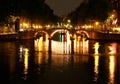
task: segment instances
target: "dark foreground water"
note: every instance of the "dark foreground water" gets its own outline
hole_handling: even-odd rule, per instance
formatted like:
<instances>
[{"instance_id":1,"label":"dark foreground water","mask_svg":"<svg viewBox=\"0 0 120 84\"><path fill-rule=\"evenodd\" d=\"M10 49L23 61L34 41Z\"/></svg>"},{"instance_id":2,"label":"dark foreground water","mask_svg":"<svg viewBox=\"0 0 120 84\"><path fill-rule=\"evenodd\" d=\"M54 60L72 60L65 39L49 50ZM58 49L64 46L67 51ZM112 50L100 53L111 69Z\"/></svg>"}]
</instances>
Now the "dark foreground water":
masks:
<instances>
[{"instance_id":1,"label":"dark foreground water","mask_svg":"<svg viewBox=\"0 0 120 84\"><path fill-rule=\"evenodd\" d=\"M89 41L84 47L83 44L84 43L80 44L75 45L75 54L70 54L70 50L66 50L69 46L64 47L60 46L59 47L59 43L53 43L53 53L47 53L46 48L42 43L43 47L42 45L43 50L41 52L41 47L37 45L38 49L36 49L34 41L3 41L1 42L0 43L0 80L1 84L120 84L120 42L112 41L111 42L107 41L103 42L104 41ZM58 45L57 49L56 46L57 44L58 44Z\"/></svg>"}]
</instances>

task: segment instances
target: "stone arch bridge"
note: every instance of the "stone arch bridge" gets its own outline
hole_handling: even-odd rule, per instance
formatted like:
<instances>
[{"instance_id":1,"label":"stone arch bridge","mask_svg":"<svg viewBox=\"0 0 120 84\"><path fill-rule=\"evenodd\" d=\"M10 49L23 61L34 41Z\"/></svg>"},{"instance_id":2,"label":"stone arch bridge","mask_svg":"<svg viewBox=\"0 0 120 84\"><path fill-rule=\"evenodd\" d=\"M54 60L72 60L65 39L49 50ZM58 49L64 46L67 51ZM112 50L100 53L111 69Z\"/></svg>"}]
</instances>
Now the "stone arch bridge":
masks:
<instances>
[{"instance_id":1,"label":"stone arch bridge","mask_svg":"<svg viewBox=\"0 0 120 84\"><path fill-rule=\"evenodd\" d=\"M114 32L110 31L110 32L106 30L107 31L103 30L95 30L96 28L87 29L83 28L43 28L41 29L33 29L22 31L17 33L15 37L17 39L34 39L38 36L40 36L44 34L45 34L47 35L49 39L57 32L69 32L71 40L72 39L76 38L75 37L75 35L78 36L84 37L91 40L91 39L94 40L120 40L120 33L116 32L118 33Z\"/></svg>"},{"instance_id":2,"label":"stone arch bridge","mask_svg":"<svg viewBox=\"0 0 120 84\"><path fill-rule=\"evenodd\" d=\"M116 32L109 31L95 30L96 28L87 29L79 28L43 28L41 29L32 29L21 31L15 33L9 34L10 33L6 34L0 34L0 40L21 40L32 39L36 39L36 38L41 36L43 35L47 35L49 42L49 47L48 45L49 49L48 47L49 50L47 51L51 52L51 48L52 42L51 44L51 39L55 33L60 32L62 32L64 35L64 32L68 32L70 37L71 43L71 52L74 53L74 40L75 36L79 36L78 37L80 36L81 38L83 37L87 39L88 40L92 40L90 39L95 40L120 40L120 32L114 33Z\"/></svg>"},{"instance_id":3,"label":"stone arch bridge","mask_svg":"<svg viewBox=\"0 0 120 84\"><path fill-rule=\"evenodd\" d=\"M67 32L68 32L70 36L71 44L71 53L74 53L74 40L75 36L78 36L83 37L87 39L99 39L100 38L102 33L99 32L94 30L79 29L71 28L72 29L66 28L48 28L50 29L43 28L43 29L25 30L27 31L18 32L18 37L16 38L21 39L36 39L36 38L46 34L48 38L49 41L48 48L49 46L48 51L51 52L51 48L52 44L51 39L55 33L60 32L64 32L62 33Z\"/></svg>"},{"instance_id":4,"label":"stone arch bridge","mask_svg":"<svg viewBox=\"0 0 120 84\"><path fill-rule=\"evenodd\" d=\"M45 34L49 37L47 38L51 38L55 33L60 32L64 32L62 33L66 32L69 32L71 40L72 39L74 39L75 35L87 38L88 39L97 39L101 38L101 34L103 33L94 30L80 29L75 29L71 28L73 29L65 28L50 28L48 29L44 28L42 29L38 29L28 30L20 32L18 32L18 39L34 39L39 36L43 36L41 35Z\"/></svg>"}]
</instances>

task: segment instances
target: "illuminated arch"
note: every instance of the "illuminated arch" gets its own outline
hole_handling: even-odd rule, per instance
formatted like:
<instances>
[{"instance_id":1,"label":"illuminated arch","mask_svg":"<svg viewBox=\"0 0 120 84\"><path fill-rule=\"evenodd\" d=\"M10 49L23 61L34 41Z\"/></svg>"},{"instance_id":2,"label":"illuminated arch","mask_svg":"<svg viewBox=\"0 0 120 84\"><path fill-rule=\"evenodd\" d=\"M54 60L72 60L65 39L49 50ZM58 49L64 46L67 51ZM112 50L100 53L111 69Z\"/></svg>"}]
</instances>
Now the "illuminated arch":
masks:
<instances>
[{"instance_id":1,"label":"illuminated arch","mask_svg":"<svg viewBox=\"0 0 120 84\"><path fill-rule=\"evenodd\" d=\"M48 33L47 32L42 30L43 31L39 31L34 34L34 37L35 39L38 34L41 35L44 33L49 37Z\"/></svg>"},{"instance_id":2,"label":"illuminated arch","mask_svg":"<svg viewBox=\"0 0 120 84\"><path fill-rule=\"evenodd\" d=\"M57 29L59 30L55 30L51 33L50 37L51 37L57 32L59 32L64 31L62 32L66 31L64 32L69 32L70 35L70 31L66 29Z\"/></svg>"},{"instance_id":3,"label":"illuminated arch","mask_svg":"<svg viewBox=\"0 0 120 84\"><path fill-rule=\"evenodd\" d=\"M87 39L88 37L89 39L89 33L87 31L79 30L78 32L77 30L75 34L85 35Z\"/></svg>"}]
</instances>

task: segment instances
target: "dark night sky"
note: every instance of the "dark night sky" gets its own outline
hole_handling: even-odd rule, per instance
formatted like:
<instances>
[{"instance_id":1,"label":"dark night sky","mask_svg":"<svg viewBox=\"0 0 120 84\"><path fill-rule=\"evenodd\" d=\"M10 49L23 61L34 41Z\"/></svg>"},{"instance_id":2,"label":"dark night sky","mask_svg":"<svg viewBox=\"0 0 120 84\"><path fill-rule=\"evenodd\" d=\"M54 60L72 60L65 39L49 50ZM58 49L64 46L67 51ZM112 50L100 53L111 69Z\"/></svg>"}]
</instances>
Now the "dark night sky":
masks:
<instances>
[{"instance_id":1,"label":"dark night sky","mask_svg":"<svg viewBox=\"0 0 120 84\"><path fill-rule=\"evenodd\" d=\"M46 0L46 2L50 7L50 8L54 10L54 14L61 16L61 15L65 15L75 10L80 4L83 0Z\"/></svg>"}]
</instances>

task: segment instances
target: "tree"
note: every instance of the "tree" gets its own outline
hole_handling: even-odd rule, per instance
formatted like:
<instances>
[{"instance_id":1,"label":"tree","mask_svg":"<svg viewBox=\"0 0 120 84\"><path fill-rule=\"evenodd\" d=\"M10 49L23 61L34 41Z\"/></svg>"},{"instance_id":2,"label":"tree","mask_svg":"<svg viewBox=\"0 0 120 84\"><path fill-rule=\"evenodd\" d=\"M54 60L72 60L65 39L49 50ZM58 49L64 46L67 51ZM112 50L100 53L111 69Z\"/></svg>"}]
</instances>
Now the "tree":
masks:
<instances>
[{"instance_id":1,"label":"tree","mask_svg":"<svg viewBox=\"0 0 120 84\"><path fill-rule=\"evenodd\" d=\"M108 13L112 10L112 7L109 1L110 0L90 0L86 1L86 0L82 3L81 3L79 7L74 11L67 16L70 18L72 18L73 21L72 22L76 21L75 20L75 18L77 22L73 23L75 24L78 25L76 24L81 24L85 23L89 20L92 20L103 21L108 17Z\"/></svg>"},{"instance_id":2,"label":"tree","mask_svg":"<svg viewBox=\"0 0 120 84\"><path fill-rule=\"evenodd\" d=\"M47 23L52 22L52 23L56 21L58 20L56 19L58 19L56 15L53 14L53 10L46 4L43 2L46 0L33 0L35 1L31 0L0 0L0 9L2 12L0 14L1 18L0 16L0 23L5 22L6 22L6 17L11 16L9 15L17 16L21 16L31 19L33 21L38 21L42 23L46 23L45 22Z\"/></svg>"}]
</instances>

